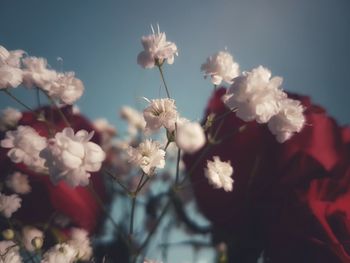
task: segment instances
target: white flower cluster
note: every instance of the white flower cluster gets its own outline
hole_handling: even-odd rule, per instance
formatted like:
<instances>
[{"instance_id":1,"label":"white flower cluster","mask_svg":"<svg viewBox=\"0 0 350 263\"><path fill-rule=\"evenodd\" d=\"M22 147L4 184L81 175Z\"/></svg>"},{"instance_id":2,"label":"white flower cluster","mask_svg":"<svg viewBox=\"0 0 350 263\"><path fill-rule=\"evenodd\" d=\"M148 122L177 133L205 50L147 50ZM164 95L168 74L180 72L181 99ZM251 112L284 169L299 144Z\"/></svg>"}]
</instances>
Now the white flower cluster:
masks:
<instances>
[{"instance_id":1,"label":"white flower cluster","mask_svg":"<svg viewBox=\"0 0 350 263\"><path fill-rule=\"evenodd\" d=\"M165 151L160 148L160 143L148 139L143 142L139 144L138 148L129 147L128 152L129 157L129 161L135 165L140 167L147 176L153 176L155 168L164 168L165 164Z\"/></svg>"},{"instance_id":2,"label":"white flower cluster","mask_svg":"<svg viewBox=\"0 0 350 263\"><path fill-rule=\"evenodd\" d=\"M255 120L259 123L269 123L268 125L273 134L275 134L279 142L283 142L288 139L296 132L300 132L304 124L305 120L303 113L303 108L298 101L288 99L287 95L281 88L282 78L278 77L271 78L271 71L265 68L260 66L249 72L245 72L240 76L236 78L224 97L224 102L229 108L237 110L237 116L246 122Z\"/></svg>"},{"instance_id":3,"label":"white flower cluster","mask_svg":"<svg viewBox=\"0 0 350 263\"><path fill-rule=\"evenodd\" d=\"M0 263L21 263L23 262L19 252L19 246L12 241L0 241L0 255L1 253Z\"/></svg>"},{"instance_id":4,"label":"white flower cluster","mask_svg":"<svg viewBox=\"0 0 350 263\"><path fill-rule=\"evenodd\" d=\"M22 71L20 68L20 60L24 53L25 52L21 50L9 51L5 48L6 47L0 46L0 89L14 88L18 86L22 83L22 77L23 79Z\"/></svg>"},{"instance_id":5,"label":"white flower cluster","mask_svg":"<svg viewBox=\"0 0 350 263\"><path fill-rule=\"evenodd\" d=\"M41 151L40 156L45 159L45 165L49 170L50 176L53 183L57 183L62 180L72 187L89 185L90 172L98 172L105 158L105 154L100 146L90 141L93 136L93 132L89 133L84 130L80 130L75 134L72 128L66 128L61 132L56 133L54 138L51 138L48 142L47 147Z\"/></svg>"},{"instance_id":6,"label":"white flower cluster","mask_svg":"<svg viewBox=\"0 0 350 263\"><path fill-rule=\"evenodd\" d=\"M208 179L210 184L212 184L214 188L223 188L226 192L231 191L232 191L233 187L233 180L231 177L233 173L233 169L230 163L230 162L222 162L218 156L214 156L212 161L208 160L207 163L207 167L205 170L205 175Z\"/></svg>"},{"instance_id":7,"label":"white flower cluster","mask_svg":"<svg viewBox=\"0 0 350 263\"><path fill-rule=\"evenodd\" d=\"M0 143L2 147L6 148L10 148L7 154L14 163L23 163L31 169L38 172L45 172L44 161L38 154L47 146L47 142L46 138L39 135L34 129L29 126L18 126L16 130L7 131L4 139Z\"/></svg>"},{"instance_id":8,"label":"white flower cluster","mask_svg":"<svg viewBox=\"0 0 350 263\"><path fill-rule=\"evenodd\" d=\"M9 107L1 111L0 116L0 131L5 131L11 128L12 128L16 127L18 122L22 117L22 113L16 109Z\"/></svg>"},{"instance_id":9,"label":"white flower cluster","mask_svg":"<svg viewBox=\"0 0 350 263\"><path fill-rule=\"evenodd\" d=\"M5 183L6 183L6 186L16 193L19 194L26 194L30 192L31 190L31 186L29 185L28 176L19 172L14 172L13 174L9 175Z\"/></svg>"},{"instance_id":10,"label":"white flower cluster","mask_svg":"<svg viewBox=\"0 0 350 263\"><path fill-rule=\"evenodd\" d=\"M232 80L240 74L239 67L238 63L235 62L231 54L226 51L220 51L207 58L206 62L201 65L201 69L204 73L205 77L210 76L211 80L214 85L220 85L223 80L227 83L232 84Z\"/></svg>"},{"instance_id":11,"label":"white flower cluster","mask_svg":"<svg viewBox=\"0 0 350 263\"><path fill-rule=\"evenodd\" d=\"M41 247L42 244L44 239L44 233L40 230L36 228L29 226L27 226L22 229L22 243L27 251L33 252L34 251L40 247ZM34 247L37 245L38 245L38 247Z\"/></svg>"},{"instance_id":12,"label":"white flower cluster","mask_svg":"<svg viewBox=\"0 0 350 263\"><path fill-rule=\"evenodd\" d=\"M26 52L19 50L13 51L9 51L1 45L0 48L0 89L14 88L22 84L26 87L30 88L32 87L36 87L41 89L54 99L56 99L65 104L72 104L82 96L84 89L82 81L75 77L74 72L59 73L54 70L49 68L46 59L35 57L26 57L22 59L23 55Z\"/></svg>"},{"instance_id":13,"label":"white flower cluster","mask_svg":"<svg viewBox=\"0 0 350 263\"><path fill-rule=\"evenodd\" d=\"M71 234L71 238L67 242L58 244L46 251L46 252L43 256L41 263L71 263L79 261L87 261L91 259L92 255L92 250L91 243L88 237L88 233L82 229L73 228Z\"/></svg>"},{"instance_id":14,"label":"white flower cluster","mask_svg":"<svg viewBox=\"0 0 350 263\"><path fill-rule=\"evenodd\" d=\"M152 34L147 36L143 36L141 40L144 50L145 51L140 52L137 58L138 64L144 68L153 68L156 64L160 65L166 60L168 64L172 64L174 61L174 56L178 54L177 46L173 43L166 40L166 35L164 32L160 32L159 25L156 33L151 25Z\"/></svg>"},{"instance_id":15,"label":"white flower cluster","mask_svg":"<svg viewBox=\"0 0 350 263\"><path fill-rule=\"evenodd\" d=\"M6 195L0 193L0 213L2 213L6 218L10 218L14 212L16 212L21 206L21 199L17 194L9 195L10 196Z\"/></svg>"},{"instance_id":16,"label":"white flower cluster","mask_svg":"<svg viewBox=\"0 0 350 263\"><path fill-rule=\"evenodd\" d=\"M123 119L127 121L128 125L128 131L131 136L135 136L139 131L144 131L146 124L146 123L142 114L138 111L128 106L123 106L120 111L120 115Z\"/></svg>"}]
</instances>

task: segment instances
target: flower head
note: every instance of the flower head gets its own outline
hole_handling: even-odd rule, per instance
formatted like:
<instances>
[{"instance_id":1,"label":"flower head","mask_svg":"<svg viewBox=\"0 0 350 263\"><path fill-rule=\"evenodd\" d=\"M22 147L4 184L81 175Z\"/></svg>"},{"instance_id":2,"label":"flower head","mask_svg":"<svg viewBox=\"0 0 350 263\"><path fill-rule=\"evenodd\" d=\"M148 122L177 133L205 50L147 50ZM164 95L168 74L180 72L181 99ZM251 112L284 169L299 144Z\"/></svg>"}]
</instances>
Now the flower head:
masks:
<instances>
[{"instance_id":1,"label":"flower head","mask_svg":"<svg viewBox=\"0 0 350 263\"><path fill-rule=\"evenodd\" d=\"M72 247L78 252L77 257L79 260L86 261L90 259L92 255L92 249L90 240L88 236L88 232L87 231L83 229L73 228L71 232L71 239L66 243L68 244Z\"/></svg>"},{"instance_id":2,"label":"flower head","mask_svg":"<svg viewBox=\"0 0 350 263\"><path fill-rule=\"evenodd\" d=\"M35 171L41 172L45 171L44 165L44 161L39 155L40 151L46 147L47 143L45 137L41 137L34 129L29 126L18 126L17 130L6 131L6 137L1 142L1 146L5 148L10 148L7 154L14 163L23 163L31 169Z\"/></svg>"},{"instance_id":3,"label":"flower head","mask_svg":"<svg viewBox=\"0 0 350 263\"><path fill-rule=\"evenodd\" d=\"M138 64L144 68L153 68L156 64L160 65L166 60L168 64L172 64L174 60L174 55L178 56L177 46L172 42L166 41L166 35L164 32L160 32L159 25L158 26L158 32L155 32L151 25L152 30L152 34L147 36L142 36L141 40L144 50L145 51L140 52L137 58Z\"/></svg>"},{"instance_id":4,"label":"flower head","mask_svg":"<svg viewBox=\"0 0 350 263\"><path fill-rule=\"evenodd\" d=\"M12 241L0 241L0 254L2 255L0 259L0 262L3 263L22 263L22 259L19 253L19 246L17 245Z\"/></svg>"},{"instance_id":5,"label":"flower head","mask_svg":"<svg viewBox=\"0 0 350 263\"><path fill-rule=\"evenodd\" d=\"M43 232L36 228L27 226L22 229L22 242L26 250L33 252L34 251L37 249L33 244L34 243L36 238L42 239L43 241L44 236Z\"/></svg>"},{"instance_id":6,"label":"flower head","mask_svg":"<svg viewBox=\"0 0 350 263\"><path fill-rule=\"evenodd\" d=\"M0 66L0 89L15 88L18 86L22 83L22 70L18 69L20 68L13 67L6 65L2 65L4 66Z\"/></svg>"},{"instance_id":7,"label":"flower head","mask_svg":"<svg viewBox=\"0 0 350 263\"><path fill-rule=\"evenodd\" d=\"M212 83L216 85L220 85L222 81L232 84L232 80L239 75L239 65L234 60L232 56L229 52L225 51L220 51L207 58L206 62L201 65L201 71L204 71L205 77L210 76Z\"/></svg>"},{"instance_id":8,"label":"flower head","mask_svg":"<svg viewBox=\"0 0 350 263\"><path fill-rule=\"evenodd\" d=\"M0 116L0 131L4 131L8 129L8 128L12 128L16 126L18 122L22 117L22 113L16 109L9 107L1 111Z\"/></svg>"},{"instance_id":9,"label":"flower head","mask_svg":"<svg viewBox=\"0 0 350 263\"><path fill-rule=\"evenodd\" d=\"M48 250L43 256L41 263L71 263L76 262L77 253L78 253L72 246L66 243L60 243L62 244L57 244L53 247Z\"/></svg>"},{"instance_id":10,"label":"flower head","mask_svg":"<svg viewBox=\"0 0 350 263\"><path fill-rule=\"evenodd\" d=\"M178 123L177 121L176 136L176 143L178 147L182 150L187 153L193 153L197 151L203 147L206 141L206 138L203 129L199 123L195 122L183 121L179 121Z\"/></svg>"},{"instance_id":11,"label":"flower head","mask_svg":"<svg viewBox=\"0 0 350 263\"><path fill-rule=\"evenodd\" d=\"M231 165L230 161L226 162L221 161L219 157L217 156L213 156L213 161L208 160L207 162L207 166L205 169L205 175L208 179L210 184L214 186L214 188L223 188L226 192L228 191L232 191L233 185L233 180L231 177L233 173L233 169Z\"/></svg>"},{"instance_id":12,"label":"flower head","mask_svg":"<svg viewBox=\"0 0 350 263\"><path fill-rule=\"evenodd\" d=\"M283 99L280 104L280 109L279 113L272 117L268 123L269 130L276 136L278 142L282 143L291 138L295 132L300 132L303 127L305 123L305 118L303 113L304 109L299 100L287 99Z\"/></svg>"},{"instance_id":13,"label":"flower head","mask_svg":"<svg viewBox=\"0 0 350 263\"><path fill-rule=\"evenodd\" d=\"M287 95L281 90L282 78L276 77L271 78L271 72L267 69L261 66L257 67L250 72L245 72L240 76L234 79L233 83L227 92L227 94L224 99L225 104L230 108L237 108L237 116L245 121L250 121L255 120L259 123L265 123L269 121L272 116L276 115L279 111L279 104L282 99L286 98Z\"/></svg>"},{"instance_id":14,"label":"flower head","mask_svg":"<svg viewBox=\"0 0 350 263\"><path fill-rule=\"evenodd\" d=\"M81 80L75 77L75 72L68 72L66 73L58 73L57 78L50 82L45 85L44 89L47 90L49 95L56 99L60 100L62 103L72 105L76 101L82 96L84 90L84 86Z\"/></svg>"},{"instance_id":15,"label":"flower head","mask_svg":"<svg viewBox=\"0 0 350 263\"><path fill-rule=\"evenodd\" d=\"M48 86L47 85L58 78L58 73L54 70L48 68L47 60L43 58L33 57L27 57L22 60L24 68L23 73L23 81L25 86L29 88L33 87L37 87L43 89L47 91Z\"/></svg>"},{"instance_id":16,"label":"flower head","mask_svg":"<svg viewBox=\"0 0 350 263\"><path fill-rule=\"evenodd\" d=\"M0 46L0 66L7 65L11 67L18 68L20 67L21 58L25 52L22 50L18 50L10 51L5 48L6 47Z\"/></svg>"},{"instance_id":17,"label":"flower head","mask_svg":"<svg viewBox=\"0 0 350 263\"><path fill-rule=\"evenodd\" d=\"M6 186L16 193L19 194L26 194L30 192L31 190L31 186L29 185L28 176L19 172L15 172L8 177L6 181Z\"/></svg>"},{"instance_id":18,"label":"flower head","mask_svg":"<svg viewBox=\"0 0 350 263\"><path fill-rule=\"evenodd\" d=\"M146 140L141 143L137 148L129 147L128 152L129 157L129 161L138 166L142 169L144 173L150 176L153 175L155 168L164 168L165 164L165 151L160 148L160 144L151 140Z\"/></svg>"},{"instance_id":19,"label":"flower head","mask_svg":"<svg viewBox=\"0 0 350 263\"><path fill-rule=\"evenodd\" d=\"M48 167L52 181L56 183L63 180L73 187L79 186L86 186L89 182L90 172L96 172L100 169L106 155L100 146L90 141L94 133L93 132L89 133L84 130L80 130L75 134L72 128L66 128L61 132L56 133L55 137L49 140L48 145L39 155L46 160L45 165Z\"/></svg>"},{"instance_id":20,"label":"flower head","mask_svg":"<svg viewBox=\"0 0 350 263\"><path fill-rule=\"evenodd\" d=\"M21 206L21 198L16 195L17 194L10 195L8 196L0 193L0 211L6 218L10 218L14 212L16 212Z\"/></svg>"},{"instance_id":21,"label":"flower head","mask_svg":"<svg viewBox=\"0 0 350 263\"><path fill-rule=\"evenodd\" d=\"M154 99L149 102L149 106L144 110L143 115L146 122L146 130L151 131L155 131L159 130L163 125L167 130L172 131L175 129L175 123L177 119L178 115L175 104L175 101L172 99L166 98L164 99Z\"/></svg>"}]
</instances>

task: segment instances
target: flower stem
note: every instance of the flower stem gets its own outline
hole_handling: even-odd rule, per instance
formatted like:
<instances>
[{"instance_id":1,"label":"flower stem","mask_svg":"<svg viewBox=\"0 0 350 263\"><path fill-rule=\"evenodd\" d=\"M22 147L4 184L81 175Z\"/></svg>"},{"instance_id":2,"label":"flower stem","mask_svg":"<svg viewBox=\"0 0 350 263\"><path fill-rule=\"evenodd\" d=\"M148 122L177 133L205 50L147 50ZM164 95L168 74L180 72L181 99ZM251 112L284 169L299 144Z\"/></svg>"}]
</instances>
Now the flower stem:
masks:
<instances>
[{"instance_id":1,"label":"flower stem","mask_svg":"<svg viewBox=\"0 0 350 263\"><path fill-rule=\"evenodd\" d=\"M125 192L129 195L131 194L131 193L127 187L112 173L106 169L104 169L104 172L111 176L118 184L118 185L122 187Z\"/></svg>"},{"instance_id":2,"label":"flower stem","mask_svg":"<svg viewBox=\"0 0 350 263\"><path fill-rule=\"evenodd\" d=\"M68 120L62 111L51 96L45 92L44 92L47 97L50 101L53 106L55 107L59 114L61 118L67 127L71 127L71 126Z\"/></svg>"},{"instance_id":3,"label":"flower stem","mask_svg":"<svg viewBox=\"0 0 350 263\"><path fill-rule=\"evenodd\" d=\"M10 97L19 104L28 110L32 112L37 116L39 115L35 112L35 111L20 100L16 97L9 91L6 89L2 90Z\"/></svg>"},{"instance_id":4,"label":"flower stem","mask_svg":"<svg viewBox=\"0 0 350 263\"><path fill-rule=\"evenodd\" d=\"M182 149L178 148L177 158L176 169L176 175L175 182L175 186L177 186L179 179L179 170L181 169L179 169L181 157L181 150Z\"/></svg>"},{"instance_id":5,"label":"flower stem","mask_svg":"<svg viewBox=\"0 0 350 263\"><path fill-rule=\"evenodd\" d=\"M170 95L166 82L164 76L162 68L162 65L157 65L158 68L161 76L162 81L164 85L167 95L168 98L171 98Z\"/></svg>"}]
</instances>

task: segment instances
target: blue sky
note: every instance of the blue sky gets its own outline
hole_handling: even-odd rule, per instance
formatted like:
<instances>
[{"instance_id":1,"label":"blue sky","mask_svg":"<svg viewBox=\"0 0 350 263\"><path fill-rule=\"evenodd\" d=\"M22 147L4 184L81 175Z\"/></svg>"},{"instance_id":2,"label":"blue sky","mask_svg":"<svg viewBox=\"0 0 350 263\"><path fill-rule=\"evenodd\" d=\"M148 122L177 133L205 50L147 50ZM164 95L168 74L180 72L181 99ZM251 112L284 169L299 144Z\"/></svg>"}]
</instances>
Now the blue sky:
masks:
<instances>
[{"instance_id":1,"label":"blue sky","mask_svg":"<svg viewBox=\"0 0 350 263\"><path fill-rule=\"evenodd\" d=\"M350 2L346 0L311 0L307 1L295 0L286 1L274 0L192 1L180 0L176 1L158 0L140 1L134 0L126 1L106 0L102 1L86 0L32 0L28 1L14 0L2 0L0 11L0 44L10 49L24 49L31 55L46 57L53 68L75 71L85 84L86 92L78 103L85 114L92 118L104 116L120 127L117 112L120 106L127 104L141 108L145 105L141 97L153 98L166 95L160 89L159 73L155 70L144 70L137 65L136 58L141 49L140 36L150 33L150 24L159 23L162 30L166 32L169 40L174 41L179 49L179 57L175 59L174 65L165 67L165 75L172 94L177 101L178 108L183 115L193 119L201 118L204 106L212 90L212 85L202 77L199 68L207 56L226 47L234 56L244 70L248 70L261 64L271 69L274 75L284 76L284 89L310 95L316 102L325 106L331 114L344 124L350 122L350 112L348 106L349 90L350 32ZM19 89L15 93L28 102L34 102L34 95ZM0 98L1 108L14 104L2 94ZM63 57L63 65L55 59Z\"/></svg>"}]
</instances>

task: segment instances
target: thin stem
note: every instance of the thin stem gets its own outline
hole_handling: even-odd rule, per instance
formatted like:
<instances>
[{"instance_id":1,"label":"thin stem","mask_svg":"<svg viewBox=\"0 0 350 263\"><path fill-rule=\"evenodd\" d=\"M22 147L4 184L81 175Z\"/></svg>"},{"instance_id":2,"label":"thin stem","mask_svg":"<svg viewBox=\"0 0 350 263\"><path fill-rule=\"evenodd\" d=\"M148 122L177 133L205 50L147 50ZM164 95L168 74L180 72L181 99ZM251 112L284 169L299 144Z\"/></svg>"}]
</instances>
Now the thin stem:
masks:
<instances>
[{"instance_id":1,"label":"thin stem","mask_svg":"<svg viewBox=\"0 0 350 263\"><path fill-rule=\"evenodd\" d=\"M176 168L176 172L175 185L177 186L179 179L179 175L181 155L181 150L182 149L178 148L177 159Z\"/></svg>"},{"instance_id":2,"label":"thin stem","mask_svg":"<svg viewBox=\"0 0 350 263\"><path fill-rule=\"evenodd\" d=\"M68 120L62 111L51 96L48 93L44 92L47 97L50 101L53 106L55 107L59 114L61 118L67 127L71 127L71 126Z\"/></svg>"},{"instance_id":3,"label":"thin stem","mask_svg":"<svg viewBox=\"0 0 350 263\"><path fill-rule=\"evenodd\" d=\"M135 207L137 195L133 195L135 196L132 196L131 214L130 218L129 233L129 240L131 241L133 233L134 227L134 223Z\"/></svg>"},{"instance_id":4,"label":"thin stem","mask_svg":"<svg viewBox=\"0 0 350 263\"><path fill-rule=\"evenodd\" d=\"M166 82L164 76L162 68L162 65L157 65L161 76L162 81L164 85L167 95L168 98L171 98L170 95Z\"/></svg>"},{"instance_id":5,"label":"thin stem","mask_svg":"<svg viewBox=\"0 0 350 263\"><path fill-rule=\"evenodd\" d=\"M36 96L37 102L39 109L41 107L40 94L40 90L37 86L36 91Z\"/></svg>"},{"instance_id":6,"label":"thin stem","mask_svg":"<svg viewBox=\"0 0 350 263\"><path fill-rule=\"evenodd\" d=\"M19 104L28 110L32 112L37 116L39 115L35 112L35 111L20 100L11 93L6 89L2 90L10 97Z\"/></svg>"},{"instance_id":7,"label":"thin stem","mask_svg":"<svg viewBox=\"0 0 350 263\"><path fill-rule=\"evenodd\" d=\"M118 225L109 213L106 208L103 202L99 196L96 192L91 182L91 180L88 186L89 191L91 192L98 204L102 210L112 223L116 229L119 229L119 227Z\"/></svg>"},{"instance_id":8,"label":"thin stem","mask_svg":"<svg viewBox=\"0 0 350 263\"><path fill-rule=\"evenodd\" d=\"M149 243L151 238L155 232L158 226L161 222L167 212L170 207L171 203L171 202L170 198L167 203L163 209L163 210L155 223L154 227L151 230L145 240L141 245L138 250L138 254L141 253L144 248L147 247L148 243Z\"/></svg>"},{"instance_id":9,"label":"thin stem","mask_svg":"<svg viewBox=\"0 0 350 263\"><path fill-rule=\"evenodd\" d=\"M164 149L164 151L166 151L171 142L172 141L168 140L166 145Z\"/></svg>"},{"instance_id":10,"label":"thin stem","mask_svg":"<svg viewBox=\"0 0 350 263\"><path fill-rule=\"evenodd\" d=\"M104 172L111 176L118 184L118 185L122 187L125 192L129 195L131 194L131 193L127 187L112 173L106 169L104 169Z\"/></svg>"}]
</instances>

